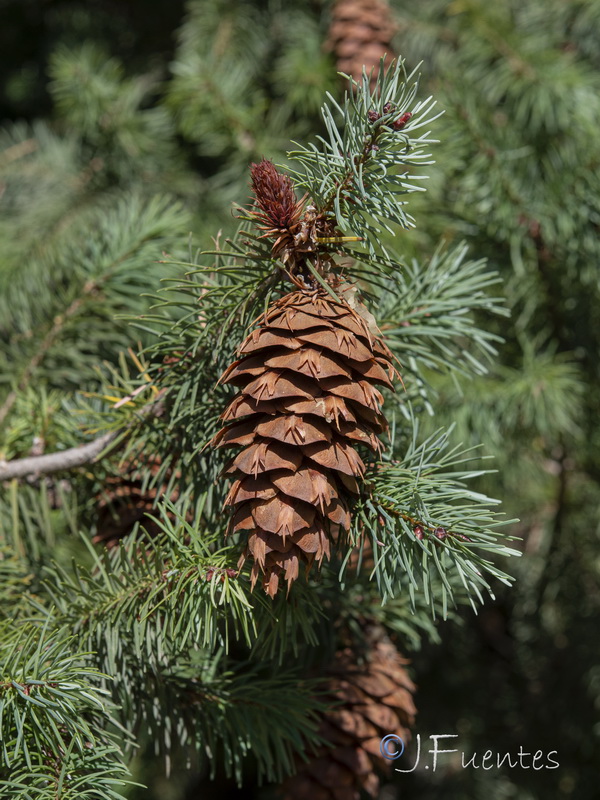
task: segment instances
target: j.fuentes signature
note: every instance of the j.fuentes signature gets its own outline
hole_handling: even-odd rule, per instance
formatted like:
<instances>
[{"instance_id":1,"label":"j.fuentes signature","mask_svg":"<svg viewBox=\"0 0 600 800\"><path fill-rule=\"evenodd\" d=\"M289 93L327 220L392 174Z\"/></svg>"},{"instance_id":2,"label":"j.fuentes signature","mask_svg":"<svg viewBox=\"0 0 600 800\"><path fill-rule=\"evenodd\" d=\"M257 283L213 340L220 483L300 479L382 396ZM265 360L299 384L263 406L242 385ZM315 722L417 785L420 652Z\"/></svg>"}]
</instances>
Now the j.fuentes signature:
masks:
<instances>
[{"instance_id":1,"label":"j.fuentes signature","mask_svg":"<svg viewBox=\"0 0 600 800\"><path fill-rule=\"evenodd\" d=\"M503 767L540 770L545 769L557 769L560 765L554 756L558 755L556 749L545 753L541 750L527 753L521 745L517 753L501 753L487 750L483 753L474 752L469 756L464 752L454 749L440 749L438 740L457 738L458 734L433 734L428 737L433 743L433 748L426 751L432 756L431 763L424 764L425 769L431 769L435 772L440 754L461 753L461 762L462 768L468 768L489 770ZM384 758L391 760L395 760L401 756L405 749L405 744L401 737L394 734L389 734L382 738L380 745L380 751ZM412 767L408 769L395 768L398 773L410 773L417 769L421 758L421 736L416 734L416 759Z\"/></svg>"}]
</instances>

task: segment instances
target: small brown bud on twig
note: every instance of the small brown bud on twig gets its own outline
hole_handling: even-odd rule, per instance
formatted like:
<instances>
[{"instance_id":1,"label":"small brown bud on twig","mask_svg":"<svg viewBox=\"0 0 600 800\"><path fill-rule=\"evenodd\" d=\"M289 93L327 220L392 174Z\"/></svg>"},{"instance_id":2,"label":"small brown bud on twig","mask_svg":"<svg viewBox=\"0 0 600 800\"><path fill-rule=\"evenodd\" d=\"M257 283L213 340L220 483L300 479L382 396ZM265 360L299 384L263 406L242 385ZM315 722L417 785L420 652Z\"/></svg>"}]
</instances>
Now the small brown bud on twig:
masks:
<instances>
[{"instance_id":1,"label":"small brown bud on twig","mask_svg":"<svg viewBox=\"0 0 600 800\"><path fill-rule=\"evenodd\" d=\"M455 537L464 541L471 542L472 540L467 536L463 534L459 533L452 533L451 535Z\"/></svg>"},{"instance_id":2,"label":"small brown bud on twig","mask_svg":"<svg viewBox=\"0 0 600 800\"><path fill-rule=\"evenodd\" d=\"M403 114L398 118L394 121L393 126L394 130L399 131L403 129L408 121L412 118L412 112L407 112Z\"/></svg>"}]
</instances>

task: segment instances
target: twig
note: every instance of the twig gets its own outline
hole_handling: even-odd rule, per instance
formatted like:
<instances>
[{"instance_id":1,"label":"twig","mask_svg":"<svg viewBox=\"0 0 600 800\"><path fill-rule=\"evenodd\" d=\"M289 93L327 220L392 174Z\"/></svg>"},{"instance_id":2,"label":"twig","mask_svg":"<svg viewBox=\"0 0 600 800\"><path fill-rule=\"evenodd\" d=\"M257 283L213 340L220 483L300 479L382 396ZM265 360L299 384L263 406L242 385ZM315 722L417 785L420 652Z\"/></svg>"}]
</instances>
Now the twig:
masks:
<instances>
[{"instance_id":1,"label":"twig","mask_svg":"<svg viewBox=\"0 0 600 800\"><path fill-rule=\"evenodd\" d=\"M10 461L0 461L0 482L32 475L47 474L71 469L95 462L101 454L106 454L107 449L128 429L132 428L134 424L140 421L138 416L134 421L114 431L108 432L88 443L57 452L17 459ZM161 399L165 391L161 391L154 400L142 408L138 413L143 417L150 415L156 417L161 416L164 410L164 406Z\"/></svg>"},{"instance_id":2,"label":"twig","mask_svg":"<svg viewBox=\"0 0 600 800\"><path fill-rule=\"evenodd\" d=\"M107 433L88 443L64 450L39 456L28 457L6 462L0 462L0 481L5 481L17 478L21 478L34 474L46 474L64 470L69 470L86 464L93 463L97 458L119 435L121 430Z\"/></svg>"},{"instance_id":3,"label":"twig","mask_svg":"<svg viewBox=\"0 0 600 800\"><path fill-rule=\"evenodd\" d=\"M37 141L33 138L30 138L10 146L0 153L0 164L5 165L24 156L28 155L36 151L38 147Z\"/></svg>"}]
</instances>

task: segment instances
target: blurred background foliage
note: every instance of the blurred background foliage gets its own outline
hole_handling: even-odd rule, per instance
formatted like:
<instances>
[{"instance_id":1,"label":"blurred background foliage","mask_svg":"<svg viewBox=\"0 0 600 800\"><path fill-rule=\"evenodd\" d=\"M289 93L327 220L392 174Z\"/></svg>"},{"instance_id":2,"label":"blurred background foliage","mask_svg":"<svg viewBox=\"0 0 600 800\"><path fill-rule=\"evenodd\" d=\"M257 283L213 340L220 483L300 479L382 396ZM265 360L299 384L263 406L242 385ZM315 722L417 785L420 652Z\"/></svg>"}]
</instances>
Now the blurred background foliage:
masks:
<instances>
[{"instance_id":1,"label":"blurred background foliage","mask_svg":"<svg viewBox=\"0 0 600 800\"><path fill-rule=\"evenodd\" d=\"M514 589L499 588L496 601L439 629L440 640L412 653L419 733L459 733L461 747L470 752L558 751L560 770L463 770L448 758L433 775L421 769L385 786L381 796L430 800L597 798L600 725L600 425L600 48L600 0L562 0L394 0L390 4L396 26L393 47L413 67L422 62L422 95L433 94L445 113L435 124L437 164L429 169L428 191L412 200L417 229L401 234L396 249L423 262L443 243L466 242L472 258L484 258L500 275L511 318L486 319L485 326L504 340L496 370L469 378L431 376L437 411L431 427L455 422L455 441L484 444L494 453L499 474L481 477L480 488L502 499L509 517L519 517L520 559ZM132 343L132 331L122 316L147 310L163 268L144 254L160 249L172 254L184 250L187 233L204 245L235 228L230 204L249 196L247 165L264 156L285 165L287 143L320 132L319 103L327 90L339 97L343 89L330 36L333 3L259 0L4 0L0 5L0 386L1 450L4 458L28 454L33 446L23 420L34 420L35 437L49 449L77 441L67 402L72 388L95 388L95 368L102 360L118 364L118 353ZM237 796L228 781L174 776L166 785L151 757L140 757L136 775L154 788L130 796L168 800ZM115 241L111 214L132 222ZM82 318L90 336L78 335Z\"/></svg>"}]
</instances>

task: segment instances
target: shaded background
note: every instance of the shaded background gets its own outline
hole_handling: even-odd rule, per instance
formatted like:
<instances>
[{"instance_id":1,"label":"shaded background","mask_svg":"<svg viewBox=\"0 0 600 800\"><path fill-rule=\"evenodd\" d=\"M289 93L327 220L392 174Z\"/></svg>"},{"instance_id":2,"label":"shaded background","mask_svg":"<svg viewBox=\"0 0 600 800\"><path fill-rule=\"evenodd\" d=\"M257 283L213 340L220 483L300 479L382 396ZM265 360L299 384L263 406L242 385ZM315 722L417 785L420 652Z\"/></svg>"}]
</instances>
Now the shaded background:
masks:
<instances>
[{"instance_id":1,"label":"shaded background","mask_svg":"<svg viewBox=\"0 0 600 800\"><path fill-rule=\"evenodd\" d=\"M436 124L437 145L427 193L411 204L418 227L401 241L407 257L431 254L439 243L466 240L472 256L484 257L502 274L511 320L493 323L505 340L491 374L458 386L431 376L438 393L434 424L455 422L457 440L484 444L495 455L497 472L482 479L482 488L503 500L508 515L521 520L514 530L524 557L510 567L518 578L513 589L502 588L477 616L463 610L455 620L437 626L439 639L410 654L417 688L418 730L428 750L430 733L459 733L458 747L468 753L558 750L559 770L462 769L454 758L442 757L436 774L420 769L384 786L381 797L429 800L597 798L600 781L600 672L598 615L600 602L599 312L600 136L600 3L593 0L462 1L391 2L395 31L391 46L412 68L422 61L422 96L433 93L447 113ZM231 202L247 199L247 164L264 156L285 164L285 146L322 129L317 109L325 91L343 92L335 62L349 50L357 59L387 45L379 3L337 3L355 11L354 22L332 34L331 2L235 2L4 0L0 4L0 117L3 121L0 166L18 169L21 155L51 140L53 145L39 172L31 176L31 201L15 225L0 221L3 266L0 289L27 252L37 252L69 226L81 207L110 198L122 187L137 186L141 194L164 190L181 198L192 214L195 241L209 242L218 230L232 231ZM271 789L253 789L251 775L243 790L192 773L161 778L162 766L141 754L136 775L154 788L130 792L132 798L269 797Z\"/></svg>"}]
</instances>

